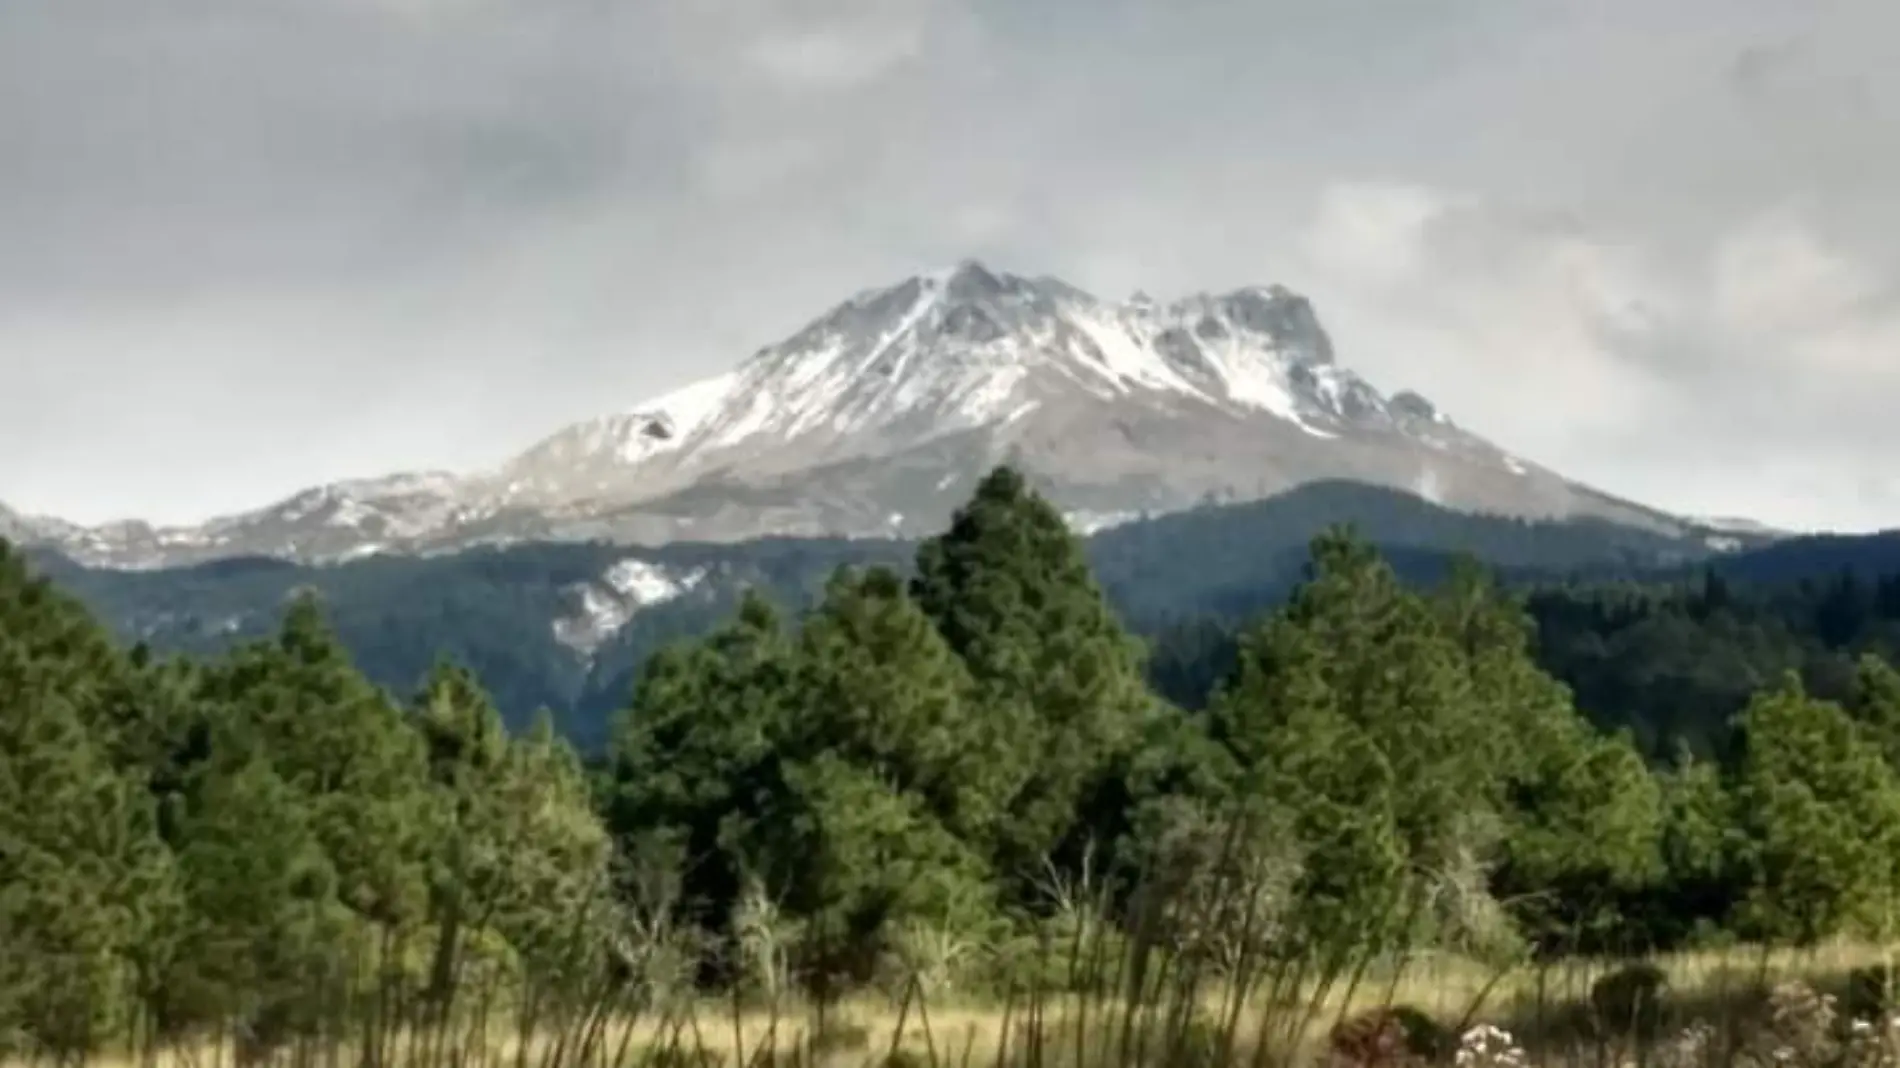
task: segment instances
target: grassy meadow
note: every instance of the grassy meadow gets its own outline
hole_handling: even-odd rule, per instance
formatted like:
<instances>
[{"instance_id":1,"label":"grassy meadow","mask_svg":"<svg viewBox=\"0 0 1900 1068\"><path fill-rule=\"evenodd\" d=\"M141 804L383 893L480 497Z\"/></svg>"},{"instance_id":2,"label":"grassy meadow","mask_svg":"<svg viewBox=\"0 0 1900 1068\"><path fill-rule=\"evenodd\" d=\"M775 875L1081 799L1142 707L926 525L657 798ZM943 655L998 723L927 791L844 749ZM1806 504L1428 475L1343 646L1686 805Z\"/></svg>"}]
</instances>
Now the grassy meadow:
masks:
<instances>
[{"instance_id":1,"label":"grassy meadow","mask_svg":"<svg viewBox=\"0 0 1900 1068\"><path fill-rule=\"evenodd\" d=\"M1900 1032L1852 986L1891 964L1895 948L1836 942L1801 950L1742 947L1660 955L1640 961L1574 959L1499 969L1448 955L1421 954L1403 962L1364 962L1323 980L1289 970L1260 976L1250 991L1220 981L1171 983L1139 1002L1106 991L1032 992L1005 998L927 994L915 983L891 991L858 991L838 999L687 996L672 998L603 993L590 1004L538 1010L531 995L488 1003L477 991L447 1025L416 1006L393 1007L383 1017L261 1051L234 1031L97 1051L76 1059L18 1057L0 1061L8 1068L60 1063L115 1068L232 1068L266 1064L297 1068L603 1068L634 1065L661 1068L1010 1066L1081 1068L1121 1065L1376 1068L1454 1063L1462 1068L1510 1068L1514 1065L1710 1065L1867 1066L1900 1064ZM1652 1000L1643 992L1620 1008L1606 991L1619 973L1656 968L1665 979ZM1101 989L1119 981L1119 965L1099 975Z\"/></svg>"}]
</instances>

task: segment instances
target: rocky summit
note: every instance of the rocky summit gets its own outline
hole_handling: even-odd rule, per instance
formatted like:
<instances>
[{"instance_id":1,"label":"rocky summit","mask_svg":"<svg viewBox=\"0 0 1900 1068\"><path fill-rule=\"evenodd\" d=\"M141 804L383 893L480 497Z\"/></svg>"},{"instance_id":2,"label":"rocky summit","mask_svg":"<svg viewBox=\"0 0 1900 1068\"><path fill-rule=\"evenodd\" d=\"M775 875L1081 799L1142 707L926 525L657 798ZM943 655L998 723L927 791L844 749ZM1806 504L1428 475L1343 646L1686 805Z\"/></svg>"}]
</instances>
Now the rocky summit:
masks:
<instances>
[{"instance_id":1,"label":"rocky summit","mask_svg":"<svg viewBox=\"0 0 1900 1068\"><path fill-rule=\"evenodd\" d=\"M93 528L0 510L0 536L43 544L93 566L154 567L246 554L325 562L378 553L429 553L524 540L603 540L648 546L676 540L731 541L770 535L910 536L939 529L985 470L1002 461L1016 464L1084 530L1213 501L1259 500L1314 481L1342 479L1401 489L1453 509L1537 518L1590 516L1665 532L1688 532L1691 524L1565 479L1465 430L1416 392L1385 393L1341 364L1310 301L1277 285L1173 299L1106 301L1054 278L1021 276L966 262L857 294L728 371L631 408L562 429L491 471L413 473L312 488L264 508L186 528L160 528L134 521Z\"/></svg>"}]
</instances>

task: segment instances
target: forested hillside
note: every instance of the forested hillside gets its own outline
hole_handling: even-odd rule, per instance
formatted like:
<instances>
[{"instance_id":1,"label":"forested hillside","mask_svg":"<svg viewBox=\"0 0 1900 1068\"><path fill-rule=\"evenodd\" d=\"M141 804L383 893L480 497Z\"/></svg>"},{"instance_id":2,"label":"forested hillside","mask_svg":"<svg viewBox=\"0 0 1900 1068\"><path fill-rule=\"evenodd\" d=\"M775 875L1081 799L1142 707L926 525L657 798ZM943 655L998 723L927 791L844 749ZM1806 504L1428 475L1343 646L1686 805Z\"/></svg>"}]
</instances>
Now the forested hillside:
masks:
<instances>
[{"instance_id":1,"label":"forested hillside","mask_svg":"<svg viewBox=\"0 0 1900 1068\"><path fill-rule=\"evenodd\" d=\"M301 588L318 592L334 630L371 681L404 692L416 686L437 656L447 656L475 671L510 724L519 728L546 707L563 734L591 753L605 745L613 712L626 701L638 666L669 638L703 633L731 611L749 588L796 612L815 602L831 572L841 563L894 566L907 575L917 546L894 541L767 539L738 545L676 545L644 550L598 544L527 544L434 557L377 557L321 568L251 558L155 572L88 570L51 556L35 559L122 636L164 651L209 653L270 634L289 599ZM1509 575L1626 575L1708 558L1708 545L1596 521L1536 523L1454 512L1394 491L1348 483L1324 483L1258 503L1207 507L1104 530L1085 541L1090 564L1124 622L1144 636L1183 620L1243 620L1280 602L1299 578L1310 538L1333 525L1349 522L1413 582L1443 577L1454 554L1468 553ZM630 599L597 644L579 648L561 639L563 621L585 620L591 607L624 599L603 577L630 560L673 586L664 598Z\"/></svg>"},{"instance_id":2,"label":"forested hillside","mask_svg":"<svg viewBox=\"0 0 1900 1068\"><path fill-rule=\"evenodd\" d=\"M1368 543L1337 531L1313 541L1304 578L1284 604L1238 631L1219 682L1172 703L1147 684L1142 654L1060 516L1002 468L903 574L881 567L837 570L806 612L748 594L711 632L647 659L618 717L608 754L591 772L546 722L511 734L475 676L446 664L398 700L370 684L311 598L292 601L271 634L217 654L174 660L119 648L95 618L7 550L0 560L0 1042L60 1053L126 1036L237 1027L253 1051L386 1019L399 1003L445 1021L470 1007L456 995L471 981L560 1005L598 989L707 983L757 990L917 982L970 994L1081 981L1036 951L1088 933L1168 974L1187 967L1239 982L1256 960L1338 963L1435 947L1487 961L1742 938L1796 943L1883 931L1900 897L1900 678L1874 648L1893 617L1893 580L1744 597L1718 579L1685 589L1544 591L1531 612L1475 567L1456 567L1428 590L1407 585ZM1840 629L1777 638L1849 663L1832 701L1768 661L1740 679L1738 727L1713 757L1647 763L1630 735L1599 730L1537 659L1644 627L1711 636L1777 634L1806 611ZM1621 674L1627 709L1672 707L1679 678L1661 667Z\"/></svg>"},{"instance_id":3,"label":"forested hillside","mask_svg":"<svg viewBox=\"0 0 1900 1068\"><path fill-rule=\"evenodd\" d=\"M759 541L740 547L685 545L636 552L600 544L541 544L483 549L441 557L375 557L337 566L309 567L276 560L239 559L164 571L128 572L80 568L55 558L37 557L35 562L106 620L122 639L169 652L208 654L272 634L286 605L305 591L320 599L327 621L369 679L404 693L418 684L438 658L449 658L479 676L512 728L525 727L541 709L550 711L560 732L592 752L605 743L612 713L625 700L634 669L655 649L673 638L703 633L730 611L748 588L790 605L808 604L839 563L902 562L911 548L896 543L786 540ZM624 623L592 649L580 650L562 642L557 623L584 615L587 594L615 564L632 558L679 575L705 574L705 580L667 601L628 612Z\"/></svg>"},{"instance_id":4,"label":"forested hillside","mask_svg":"<svg viewBox=\"0 0 1900 1068\"><path fill-rule=\"evenodd\" d=\"M1527 581L1518 592L1533 627L1532 654L1538 666L1570 687L1579 708L1602 730L1628 729L1647 758L1665 760L1682 744L1703 756L1717 756L1733 744L1731 721L1755 692L1793 672L1813 694L1833 701L1851 701L1865 655L1900 659L1900 557L1893 571L1873 571L1900 539L1855 539L1852 555L1794 544L1722 561L1692 574L1650 573L1644 581L1557 582ZM1246 631L1244 623L1199 620L1170 627L1154 638L1151 675L1159 691L1188 709L1205 707L1219 681L1231 671Z\"/></svg>"}]
</instances>

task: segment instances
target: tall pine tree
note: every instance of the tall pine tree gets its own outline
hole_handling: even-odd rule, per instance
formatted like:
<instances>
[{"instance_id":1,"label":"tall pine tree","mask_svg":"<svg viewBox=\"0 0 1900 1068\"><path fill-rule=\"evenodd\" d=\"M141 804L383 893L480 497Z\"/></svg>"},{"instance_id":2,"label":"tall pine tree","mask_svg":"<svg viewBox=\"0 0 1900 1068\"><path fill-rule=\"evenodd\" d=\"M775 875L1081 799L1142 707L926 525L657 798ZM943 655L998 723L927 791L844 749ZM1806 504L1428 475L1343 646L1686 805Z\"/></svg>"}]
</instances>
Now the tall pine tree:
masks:
<instances>
[{"instance_id":1,"label":"tall pine tree","mask_svg":"<svg viewBox=\"0 0 1900 1068\"><path fill-rule=\"evenodd\" d=\"M176 869L158 837L152 797L134 769L116 768L100 712L126 678L126 667L82 609L26 572L22 562L0 543L0 947L0 1045L21 1036L64 1057L122 1036L140 1002L155 991L176 941L179 914Z\"/></svg>"},{"instance_id":2,"label":"tall pine tree","mask_svg":"<svg viewBox=\"0 0 1900 1068\"><path fill-rule=\"evenodd\" d=\"M1113 765L1133 748L1157 708L1143 677L1141 647L1123 628L1091 574L1080 543L1057 511L1012 468L1000 466L983 479L971 500L955 514L949 530L921 545L911 592L973 677L976 713L990 720L984 734L1002 741L998 773L1016 779L990 853L1004 877L1026 878L1066 846L1073 857L1111 821L1091 809L1091 800L1109 790Z\"/></svg>"},{"instance_id":3,"label":"tall pine tree","mask_svg":"<svg viewBox=\"0 0 1900 1068\"><path fill-rule=\"evenodd\" d=\"M663 885L677 875L686 915L706 929L723 929L744 887L745 874L730 841L775 788L779 742L791 713L798 657L780 613L761 596L749 591L733 620L700 640L675 643L652 656L643 667L632 700L616 725L607 818L622 852L645 885Z\"/></svg>"}]
</instances>

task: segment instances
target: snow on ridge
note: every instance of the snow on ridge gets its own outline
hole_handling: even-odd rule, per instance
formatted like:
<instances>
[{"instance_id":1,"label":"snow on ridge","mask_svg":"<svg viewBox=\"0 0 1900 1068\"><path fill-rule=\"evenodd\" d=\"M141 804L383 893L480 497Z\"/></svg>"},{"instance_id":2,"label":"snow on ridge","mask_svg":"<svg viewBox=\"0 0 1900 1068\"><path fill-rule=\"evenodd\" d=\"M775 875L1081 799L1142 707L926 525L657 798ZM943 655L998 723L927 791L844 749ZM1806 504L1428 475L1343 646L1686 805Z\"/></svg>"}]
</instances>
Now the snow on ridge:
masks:
<instances>
[{"instance_id":1,"label":"snow on ridge","mask_svg":"<svg viewBox=\"0 0 1900 1068\"><path fill-rule=\"evenodd\" d=\"M676 576L670 574L662 567L637 558L629 558L618 562L608 569L603 578L606 585L626 599L641 606L650 606L674 599L698 585L707 574L703 568L695 569Z\"/></svg>"},{"instance_id":2,"label":"snow on ridge","mask_svg":"<svg viewBox=\"0 0 1900 1068\"><path fill-rule=\"evenodd\" d=\"M944 299L941 285L925 287L901 320L881 338L869 354L862 359L857 370L861 372L868 370L885 354L914 332L930 313L941 305ZM895 381L902 381L904 369L916 350L915 344L904 348L888 376Z\"/></svg>"},{"instance_id":3,"label":"snow on ridge","mask_svg":"<svg viewBox=\"0 0 1900 1068\"><path fill-rule=\"evenodd\" d=\"M1119 526L1142 519L1143 513L1136 511L1124 511L1098 512L1086 510L1078 510L1065 513L1063 517L1073 533L1085 537Z\"/></svg>"},{"instance_id":4,"label":"snow on ridge","mask_svg":"<svg viewBox=\"0 0 1900 1068\"><path fill-rule=\"evenodd\" d=\"M335 499L335 508L328 522L332 525L355 527L361 527L375 512L361 502L350 496L342 496Z\"/></svg>"},{"instance_id":5,"label":"snow on ridge","mask_svg":"<svg viewBox=\"0 0 1900 1068\"><path fill-rule=\"evenodd\" d=\"M596 421L596 440L592 449L611 448L620 461L631 464L659 454L679 450L718 413L739 379L737 371L729 371L688 383L625 411Z\"/></svg>"},{"instance_id":6,"label":"snow on ridge","mask_svg":"<svg viewBox=\"0 0 1900 1068\"><path fill-rule=\"evenodd\" d=\"M708 575L704 567L676 573L663 566L631 556L614 563L597 580L568 588L580 601L574 614L556 619L551 626L558 642L589 658L603 645L621 631L641 610L668 603L698 587Z\"/></svg>"},{"instance_id":7,"label":"snow on ridge","mask_svg":"<svg viewBox=\"0 0 1900 1068\"><path fill-rule=\"evenodd\" d=\"M1293 424L1313 436L1329 438L1338 436L1307 421L1307 407L1292 380L1295 367L1307 362L1301 353L1288 350L1256 329L1236 320L1220 299L1204 295L1180 299L1162 308L1139 295L1125 303L1071 311L1070 318L1102 353L1112 374L1129 383L1211 402L1263 411ZM1357 378L1321 362L1316 352L1309 368L1326 408L1338 412L1341 383ZM1191 340L1190 352L1170 352L1162 340L1169 332Z\"/></svg>"},{"instance_id":8,"label":"snow on ridge","mask_svg":"<svg viewBox=\"0 0 1900 1068\"><path fill-rule=\"evenodd\" d=\"M376 477L340 480L322 488L334 494L358 498L370 498L430 494L448 495L456 492L461 481L459 476L447 471L415 471Z\"/></svg>"},{"instance_id":9,"label":"snow on ridge","mask_svg":"<svg viewBox=\"0 0 1900 1068\"><path fill-rule=\"evenodd\" d=\"M1131 324L1117 316L1105 316L1076 308L1067 316L1100 354L1102 363L1083 361L1106 372L1122 391L1126 391L1128 382L1208 399L1206 395L1192 384L1156 350L1153 338L1130 328Z\"/></svg>"},{"instance_id":10,"label":"snow on ridge","mask_svg":"<svg viewBox=\"0 0 1900 1068\"><path fill-rule=\"evenodd\" d=\"M713 376L688 383L628 410L624 414L637 416L644 415L665 414L680 428L695 428L713 413L729 392L738 376L735 371L727 371Z\"/></svg>"},{"instance_id":11,"label":"snow on ridge","mask_svg":"<svg viewBox=\"0 0 1900 1068\"><path fill-rule=\"evenodd\" d=\"M1700 515L1684 517L1685 522L1714 532L1741 535L1775 535L1782 532L1769 525L1749 518L1732 516L1707 516Z\"/></svg>"}]
</instances>

